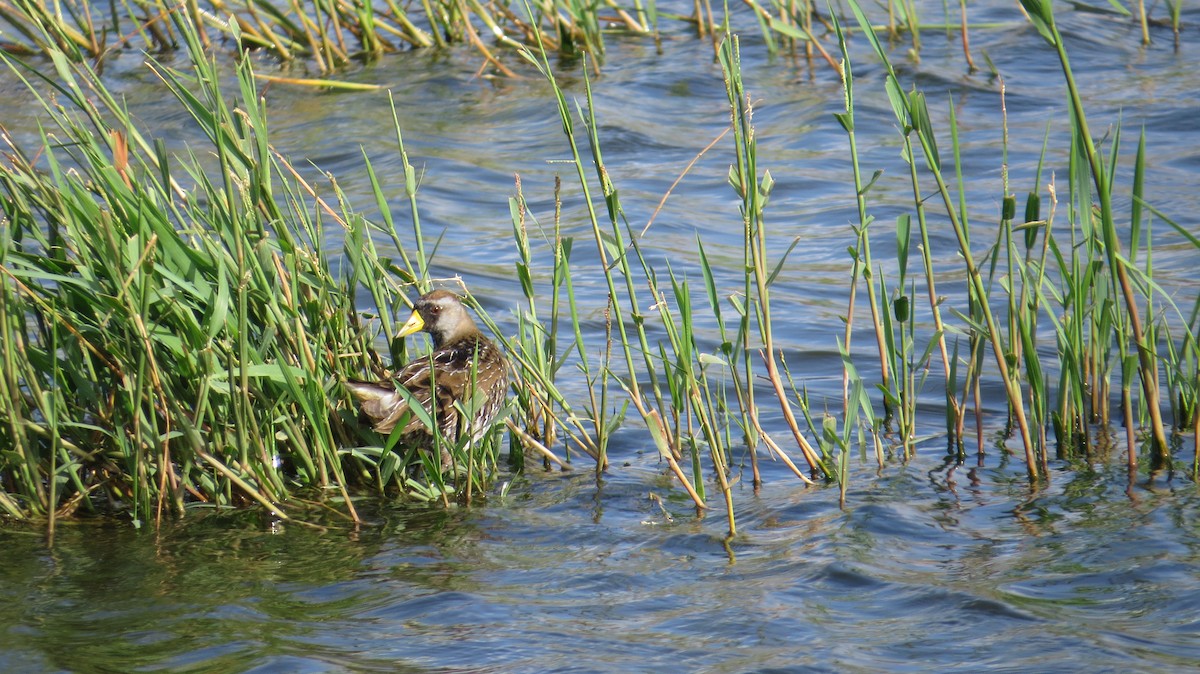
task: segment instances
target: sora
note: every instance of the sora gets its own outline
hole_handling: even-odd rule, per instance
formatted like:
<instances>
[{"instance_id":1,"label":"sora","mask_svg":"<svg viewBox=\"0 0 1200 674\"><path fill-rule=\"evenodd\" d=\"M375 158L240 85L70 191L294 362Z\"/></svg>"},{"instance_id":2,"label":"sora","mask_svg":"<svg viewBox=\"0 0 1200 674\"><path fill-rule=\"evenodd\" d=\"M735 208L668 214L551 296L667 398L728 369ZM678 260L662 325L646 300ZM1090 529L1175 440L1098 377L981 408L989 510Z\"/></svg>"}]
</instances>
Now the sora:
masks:
<instances>
[{"instance_id":1,"label":"sora","mask_svg":"<svg viewBox=\"0 0 1200 674\"><path fill-rule=\"evenodd\" d=\"M503 352L481 333L457 295L445 290L435 290L417 299L411 316L397 334L402 337L424 330L432 336L434 350L430 355L412 360L387 380L374 383L348 380L347 387L358 401L363 414L380 434L390 434L401 420L407 418L402 432L401 443L407 446L433 447L433 435L420 419L409 413L407 399L396 390L402 386L433 416L442 437L451 444L456 443L464 431L477 441L488 428L503 405L507 387L507 362ZM472 385L483 396L472 419L461 420L455 401L470 409ZM442 450L442 467L448 467L449 455Z\"/></svg>"}]
</instances>

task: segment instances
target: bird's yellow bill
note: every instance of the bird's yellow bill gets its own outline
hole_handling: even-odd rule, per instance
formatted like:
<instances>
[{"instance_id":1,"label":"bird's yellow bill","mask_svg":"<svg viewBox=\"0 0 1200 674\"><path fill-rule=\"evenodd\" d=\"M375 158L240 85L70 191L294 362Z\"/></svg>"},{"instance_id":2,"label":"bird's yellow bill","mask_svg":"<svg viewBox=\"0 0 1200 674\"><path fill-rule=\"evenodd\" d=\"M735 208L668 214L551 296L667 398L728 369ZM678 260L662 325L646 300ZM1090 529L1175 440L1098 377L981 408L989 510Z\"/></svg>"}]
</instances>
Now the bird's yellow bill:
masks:
<instances>
[{"instance_id":1,"label":"bird's yellow bill","mask_svg":"<svg viewBox=\"0 0 1200 674\"><path fill-rule=\"evenodd\" d=\"M416 311L414 311L408 320L397 333L399 337L404 337L415 333L421 330L426 326L420 314Z\"/></svg>"}]
</instances>

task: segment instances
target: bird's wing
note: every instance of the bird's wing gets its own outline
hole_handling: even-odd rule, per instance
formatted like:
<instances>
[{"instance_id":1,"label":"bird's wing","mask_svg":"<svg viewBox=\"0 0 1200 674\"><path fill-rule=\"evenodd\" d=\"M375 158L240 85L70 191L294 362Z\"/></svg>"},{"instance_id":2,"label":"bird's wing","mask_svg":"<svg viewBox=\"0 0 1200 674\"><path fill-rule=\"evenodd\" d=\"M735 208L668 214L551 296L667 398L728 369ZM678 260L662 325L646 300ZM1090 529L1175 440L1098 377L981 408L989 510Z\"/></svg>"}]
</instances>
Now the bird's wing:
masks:
<instances>
[{"instance_id":1,"label":"bird's wing","mask_svg":"<svg viewBox=\"0 0 1200 674\"><path fill-rule=\"evenodd\" d=\"M381 434L389 434L403 418L409 414L409 397L413 398L428 410L430 393L427 387L420 387L420 377L410 377L405 380L409 383L405 388L411 396L407 397L397 389L397 385L405 385L396 379L377 382L367 382L352 380L346 382L347 387L358 401L361 411L372 423L374 429ZM403 432L407 433L418 430L426 430L420 419L415 416L404 425Z\"/></svg>"}]
</instances>

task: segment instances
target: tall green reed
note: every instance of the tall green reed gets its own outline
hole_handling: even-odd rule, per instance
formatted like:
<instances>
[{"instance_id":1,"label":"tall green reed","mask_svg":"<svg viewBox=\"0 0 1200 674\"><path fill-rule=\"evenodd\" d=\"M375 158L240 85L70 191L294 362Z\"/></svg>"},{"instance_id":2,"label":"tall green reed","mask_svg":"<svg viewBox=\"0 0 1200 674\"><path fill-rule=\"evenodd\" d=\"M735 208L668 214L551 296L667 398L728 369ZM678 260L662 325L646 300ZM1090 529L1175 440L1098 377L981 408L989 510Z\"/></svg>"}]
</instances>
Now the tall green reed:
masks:
<instances>
[{"instance_id":1,"label":"tall green reed","mask_svg":"<svg viewBox=\"0 0 1200 674\"><path fill-rule=\"evenodd\" d=\"M1 359L11 366L0 384L3 453L0 508L15 517L45 517L77 511L124 511L138 524L184 513L188 503L221 506L256 503L285 519L284 505L308 493L336 498L354 516L351 485L444 498L477 493L495 471L495 443L462 456L469 476L451 487L437 470L426 470L424 482L410 469L421 456L395 454L356 424L340 381L382 369L373 329L354 306L355 286L365 285L386 328L404 293L390 275L397 267L379 256L372 242L380 233L394 238L407 267L400 276L420 285L428 282L425 254L419 244L414 267L389 222L381 228L351 209L334 184L335 207L269 144L265 109L248 59L237 63L235 104L221 93L222 70L205 55L200 36L181 14L171 24L190 49L190 70L153 66L165 89L193 119L207 149L172 155L160 140L148 140L91 67L53 50L51 74L5 58L47 115L36 156L11 140L1 177L4 229L0 249L0 328L4 333ZM325 237L327 221L346 231L347 274L340 276ZM376 180L377 203L386 203Z\"/></svg>"},{"instance_id":2,"label":"tall green reed","mask_svg":"<svg viewBox=\"0 0 1200 674\"><path fill-rule=\"evenodd\" d=\"M595 459L598 471L606 467L606 451L608 439L624 415L609 413L607 379L589 374L594 371L582 337L581 320L571 278L571 256L574 240L561 234L561 202L557 199L549 241L552 253L548 303L535 280L536 267L530 230L548 235L528 210L518 175L515 196L509 200L514 236L519 258L515 270L527 305L518 310L518 334L506 344L520 374L515 393L524 427L519 435L549 462L564 463L550 452L561 432L569 443L566 448L581 450ZM589 398L585 405L586 415L578 414L556 385L558 374L572 350L577 353L581 371L587 379ZM572 328L570 344L560 349L560 331L568 325ZM608 344L600 359L606 364L612 356ZM592 433L585 426L585 418L593 422ZM542 318L545 305L548 305L549 319ZM562 315L565 301L568 315ZM562 182L556 181L556 194Z\"/></svg>"},{"instance_id":3,"label":"tall green reed","mask_svg":"<svg viewBox=\"0 0 1200 674\"><path fill-rule=\"evenodd\" d=\"M711 38L715 56L724 31L734 31L736 21L754 21L767 51L820 59L836 71L838 64L823 45L832 21L818 13L815 3L795 0L742 0L746 13L731 12L726 2L723 15L715 15L710 0L694 0L691 16L660 13L655 2L607 0L587 3L576 0L535 0L520 14L518 5L467 0L421 0L415 4L389 0L323 0L312 2L265 0L143 0L139 2L93 3L88 0L64 0L49 5L31 0L0 3L0 20L12 28L12 37L0 46L14 53L36 53L54 46L76 61L86 58L100 64L123 49L134 48L156 53L178 50L183 41L175 25L175 15L185 15L208 50L229 46L260 51L285 62L304 60L326 75L360 62L372 62L404 50L469 45L483 59L479 70L507 77L519 76L506 57L524 46L537 45L571 59L587 53L594 68L600 66L606 49L605 36L615 33L647 37L660 44L659 22L663 16L695 24L697 36ZM965 1L960 0L958 17L950 17L951 6L943 4L944 24L921 23L914 0L888 0L886 22L877 28L895 41L904 33L911 41L910 58L920 59L922 30L961 30L964 59L971 70L975 69L968 38L970 25ZM1141 0L1137 1L1136 14L1113 0L1111 12L1139 22L1143 43L1150 42L1150 20ZM273 76L276 80L321 87L353 87L343 82ZM1166 3L1178 45L1181 2ZM982 29L1009 27L975 24Z\"/></svg>"},{"instance_id":4,"label":"tall green reed","mask_svg":"<svg viewBox=\"0 0 1200 674\"><path fill-rule=\"evenodd\" d=\"M573 114L544 54L527 56L552 84L596 245L600 268L606 287L615 343L627 372L584 373L591 388L613 376L648 428L662 459L699 507L707 508L703 458L724 502L731 535L736 532L731 481L733 466L729 451L732 438L739 435L748 447L756 485L760 482L755 447L764 442L772 454L781 458L801 479L810 480L763 428L755 392L759 369L754 344L764 343L759 357L788 427L805 457L809 471L826 478L835 474L807 441L793 412L793 396L784 383L791 380L773 338L769 288L787 259L786 253L776 260L768 260L764 211L772 180L768 172L759 177L755 162L756 149L749 99L741 80L737 38L726 34L720 53L729 95L735 155L729 183L744 202L741 211L745 276L740 290L732 296L733 315L726 321L719 289L702 241L697 244L708 308L716 319L722 353L703 353L697 341L696 303L691 284L667 264L664 280L641 242L646 232L633 230L621 206L618 190L603 161L589 80L584 79L584 102ZM653 348L642 297L647 290L663 336ZM602 219L591 195L588 164L597 169L593 179L601 186L607 218ZM582 121L591 157L587 162L576 140L575 115ZM678 461L686 455L691 461L690 478Z\"/></svg>"},{"instance_id":5,"label":"tall green reed","mask_svg":"<svg viewBox=\"0 0 1200 674\"><path fill-rule=\"evenodd\" d=\"M924 96L920 91L904 92L861 8L853 1L850 7L887 72L884 86L901 130L925 272L922 286L928 291L932 332L930 346L939 351L946 384L947 432L952 440L961 436L969 392L978 406L984 342L992 349L997 375L1006 390L1010 420L1025 449L1026 466L1032 480L1046 472L1046 425L1054 427L1060 456L1094 446L1088 432L1096 423L1107 427L1113 379L1118 378L1123 416L1128 427L1131 466L1135 465L1132 402L1128 385L1136 377L1141 383L1140 413L1149 431L1157 465L1167 460L1158 393L1159 344L1167 344L1171 354L1186 352L1192 341L1162 339L1166 326L1190 324L1162 319L1143 329L1138 305L1144 303L1149 316L1160 293L1153 284L1150 260L1136 268L1145 164L1143 137L1134 164L1134 205L1129 227L1133 251L1124 257L1111 204L1120 146L1119 127L1105 160L1091 139L1078 91L1047 4L1026 3L1042 35L1057 51L1067 83L1071 133L1067 188L1067 229L1055 228L1056 185L1050 182L1050 212L1043 213L1040 194L1041 163L1021 221L1008 183L1007 158L1003 158L1003 196L996 242L974 255L959 153L960 144L953 106L947 112L955 177L948 179ZM949 326L940 315L921 177L931 177L942 203L942 213L955 235L967 277L966 312L958 314L964 327ZM871 299L877 340L880 345L885 408L898 407L902 435L912 431L906 424L920 386L906 376L913 363L925 363L931 352L912 360L912 332L905 332L899 308L906 295L897 294L892 317ZM855 160L855 182L860 200L859 242L852 252L857 278L866 276L863 262L869 259L868 215L862 199L867 191ZM897 219L899 287L905 284L910 218ZM846 51L846 111L837 117L850 136L854 154L853 81ZM968 335L966 370L960 378L957 345L952 356L945 339L950 330ZM1059 359L1048 363L1039 349L1041 321L1050 322ZM1186 360L1171 355L1166 368L1176 382ZM918 172L917 150L925 161ZM1008 151L1007 124L1002 147Z\"/></svg>"},{"instance_id":6,"label":"tall green reed","mask_svg":"<svg viewBox=\"0 0 1200 674\"><path fill-rule=\"evenodd\" d=\"M1086 165L1100 202L1099 236L1117 289L1124 303L1124 312L1118 315L1121 333L1132 340L1139 362L1138 373L1148 415L1154 450L1160 458L1165 460L1168 449L1161 413L1155 345L1146 339L1137 299L1127 264L1122 256L1112 204L1112 170L1105 167L1089 129L1082 102L1054 16L1050 3L1045 0L1022 0L1022 4L1041 35L1056 51L1068 89L1075 143Z\"/></svg>"},{"instance_id":7,"label":"tall green reed","mask_svg":"<svg viewBox=\"0 0 1200 674\"><path fill-rule=\"evenodd\" d=\"M615 328L613 335L624 361L628 377L616 379L647 426L660 454L699 507L704 507L704 497L678 464L679 450L678 439L671 431L670 416L660 382L660 371L654 360L655 351L651 349L644 315L639 300L630 252L634 253L644 272L649 273L650 268L622 212L618 193L605 168L596 129L590 84L585 76L586 107L578 110L584 124L591 158L604 200L607 221L604 226L592 197L587 171L575 134L575 121L565 96L558 86L544 50L539 55L526 51L525 56L543 75L553 88L557 101L560 120L569 146L607 287L609 325ZM656 305L660 311L668 311L667 306L655 292ZM645 372L649 381L644 385L639 381L638 372ZM604 465L608 461L602 454L598 459ZM643 367L634 365L639 359Z\"/></svg>"},{"instance_id":8,"label":"tall green reed","mask_svg":"<svg viewBox=\"0 0 1200 674\"><path fill-rule=\"evenodd\" d=\"M885 88L902 135L905 157L910 169L910 181L913 186L914 200L924 256L926 281L935 328L933 339L942 356L947 406L955 408L955 383L945 343L945 329L940 315L939 302L934 286L932 263L925 212L925 201L919 187L916 149L920 148L926 170L935 182L966 268L969 292L979 299L987 296L982 277L972 255L968 226L963 215L955 205L942 170L941 161L924 96L919 92L904 93L883 48L858 4L852 1L850 5L865 35L886 68ZM980 327L987 334L995 355L997 367L1021 436L1031 477L1036 476L1035 448L1030 435L1020 387L1006 357L1006 349L991 307L985 301L979 301L984 324ZM915 406L915 400L910 398L906 404ZM953 432L954 427L948 424L948 431Z\"/></svg>"},{"instance_id":9,"label":"tall green reed","mask_svg":"<svg viewBox=\"0 0 1200 674\"><path fill-rule=\"evenodd\" d=\"M744 239L744 302L741 306L743 348L747 361L743 363L746 376L745 389L751 421L761 431L753 396L753 370L748 361L753 349L749 340L754 328L762 342L761 357L785 422L811 471L829 475L828 471L801 431L793 411L790 398L784 386L774 339L769 287L786 260L786 253L773 265L768 264L765 208L774 182L768 170L760 178L757 169L757 148L752 119L752 102L742 83L738 37L727 34L722 46L720 58L725 75L727 95L730 106L735 149L735 162L730 170L729 181L735 192L742 200L741 210ZM795 467L777 445L778 455L795 471Z\"/></svg>"}]
</instances>

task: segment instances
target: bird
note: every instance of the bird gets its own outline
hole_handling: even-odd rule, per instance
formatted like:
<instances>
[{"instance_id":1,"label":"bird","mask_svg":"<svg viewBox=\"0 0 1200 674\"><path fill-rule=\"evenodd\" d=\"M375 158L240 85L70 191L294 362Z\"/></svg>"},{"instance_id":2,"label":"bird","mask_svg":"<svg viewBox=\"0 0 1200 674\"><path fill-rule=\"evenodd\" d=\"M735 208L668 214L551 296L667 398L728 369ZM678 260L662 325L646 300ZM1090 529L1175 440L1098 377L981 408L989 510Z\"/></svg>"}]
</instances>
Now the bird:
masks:
<instances>
[{"instance_id":1,"label":"bird","mask_svg":"<svg viewBox=\"0 0 1200 674\"><path fill-rule=\"evenodd\" d=\"M508 362L502 350L483 335L471 317L459 296L447 290L435 290L420 297L415 303L410 317L397 334L401 338L424 330L432 336L433 350L428 356L416 358L382 381L346 380L346 386L358 402L362 414L379 434L389 435L403 421L400 443L408 447L431 448L434 444L433 432L409 407L409 400L416 400L434 419L441 437L450 444L441 447L442 468L449 467L450 457L444 447L452 446L468 434L474 442L482 438L500 411L506 398ZM472 418L462 420L456 402L474 412ZM400 392L399 388L406 389L409 397Z\"/></svg>"}]
</instances>

